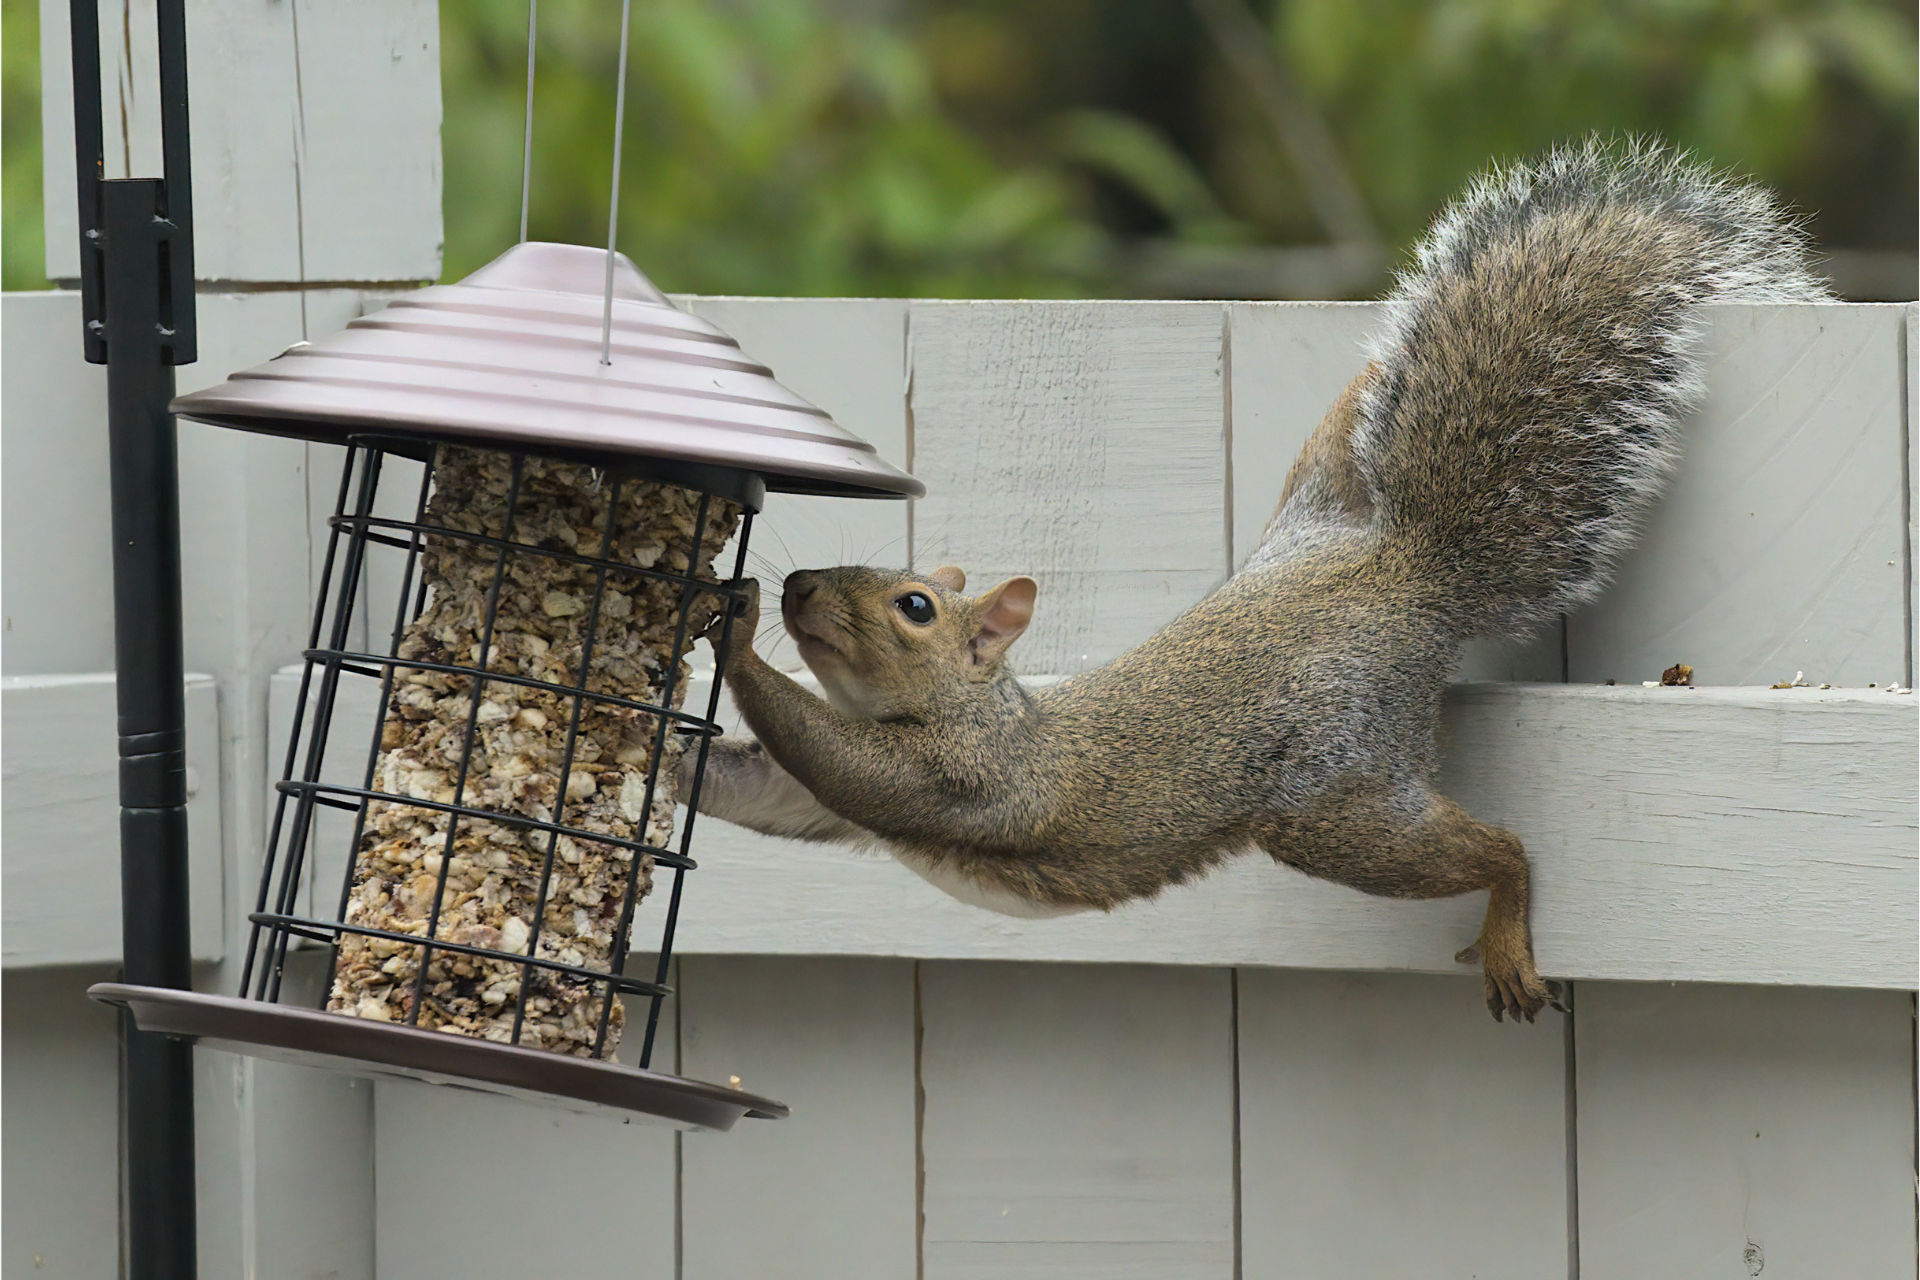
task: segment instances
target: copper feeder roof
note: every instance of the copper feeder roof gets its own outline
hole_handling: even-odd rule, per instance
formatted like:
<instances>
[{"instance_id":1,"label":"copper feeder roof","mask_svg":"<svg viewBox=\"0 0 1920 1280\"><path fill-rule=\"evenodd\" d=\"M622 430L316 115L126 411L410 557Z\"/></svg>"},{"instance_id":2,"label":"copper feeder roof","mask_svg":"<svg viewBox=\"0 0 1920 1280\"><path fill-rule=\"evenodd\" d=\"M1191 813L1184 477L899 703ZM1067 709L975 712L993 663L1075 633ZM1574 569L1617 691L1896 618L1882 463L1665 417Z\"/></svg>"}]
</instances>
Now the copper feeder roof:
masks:
<instances>
[{"instance_id":1,"label":"copper feeder roof","mask_svg":"<svg viewBox=\"0 0 1920 1280\"><path fill-rule=\"evenodd\" d=\"M925 488L817 408L785 388L715 325L675 308L624 255L616 255L610 365L600 364L606 251L578 246L531 242L520 244L457 284L434 286L403 296L328 338L294 346L273 360L171 402L175 413L211 424L326 441L366 434L408 435L611 460L631 458L729 468L756 474L775 491L872 497L919 497Z\"/></svg>"}]
</instances>

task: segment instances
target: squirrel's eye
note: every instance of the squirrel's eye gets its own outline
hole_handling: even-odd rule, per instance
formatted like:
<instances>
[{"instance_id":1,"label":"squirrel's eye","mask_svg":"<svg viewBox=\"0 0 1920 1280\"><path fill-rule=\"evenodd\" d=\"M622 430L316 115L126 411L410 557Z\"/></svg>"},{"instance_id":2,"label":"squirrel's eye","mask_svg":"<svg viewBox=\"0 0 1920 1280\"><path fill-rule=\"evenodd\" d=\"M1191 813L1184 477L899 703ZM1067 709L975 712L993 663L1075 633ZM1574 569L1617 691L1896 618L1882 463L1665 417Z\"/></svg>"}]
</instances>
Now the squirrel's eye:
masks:
<instances>
[{"instance_id":1,"label":"squirrel's eye","mask_svg":"<svg viewBox=\"0 0 1920 1280\"><path fill-rule=\"evenodd\" d=\"M924 625L933 621L935 616L935 608L930 598L920 592L910 592L896 598L895 605L908 620L917 624Z\"/></svg>"}]
</instances>

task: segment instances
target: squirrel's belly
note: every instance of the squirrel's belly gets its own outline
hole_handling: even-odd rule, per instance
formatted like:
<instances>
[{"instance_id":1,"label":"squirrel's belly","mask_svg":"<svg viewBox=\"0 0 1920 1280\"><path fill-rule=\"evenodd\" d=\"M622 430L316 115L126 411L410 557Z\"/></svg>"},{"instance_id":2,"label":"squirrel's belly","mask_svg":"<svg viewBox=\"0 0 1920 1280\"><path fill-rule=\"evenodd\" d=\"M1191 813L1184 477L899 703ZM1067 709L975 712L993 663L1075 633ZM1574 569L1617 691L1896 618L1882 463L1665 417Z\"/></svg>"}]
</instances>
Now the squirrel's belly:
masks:
<instances>
[{"instance_id":1,"label":"squirrel's belly","mask_svg":"<svg viewBox=\"0 0 1920 1280\"><path fill-rule=\"evenodd\" d=\"M936 887L961 902L1010 917L1033 919L1051 918L1093 910L1090 906L1076 904L1062 905L1036 901L984 884L945 862L934 863L921 856L887 846L897 860Z\"/></svg>"}]
</instances>

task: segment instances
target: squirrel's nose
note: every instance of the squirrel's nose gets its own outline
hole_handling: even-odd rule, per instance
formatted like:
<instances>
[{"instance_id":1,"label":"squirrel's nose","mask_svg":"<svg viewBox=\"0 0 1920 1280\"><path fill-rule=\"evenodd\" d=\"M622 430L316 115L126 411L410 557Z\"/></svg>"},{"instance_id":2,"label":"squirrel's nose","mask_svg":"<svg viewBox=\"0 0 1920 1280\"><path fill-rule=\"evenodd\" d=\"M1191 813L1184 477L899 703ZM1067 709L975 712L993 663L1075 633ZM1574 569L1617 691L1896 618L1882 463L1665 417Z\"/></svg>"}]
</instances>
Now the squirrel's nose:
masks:
<instances>
[{"instance_id":1,"label":"squirrel's nose","mask_svg":"<svg viewBox=\"0 0 1920 1280\"><path fill-rule=\"evenodd\" d=\"M801 570L788 575L783 582L783 596L797 605L805 602L817 589L817 574L808 570Z\"/></svg>"}]
</instances>

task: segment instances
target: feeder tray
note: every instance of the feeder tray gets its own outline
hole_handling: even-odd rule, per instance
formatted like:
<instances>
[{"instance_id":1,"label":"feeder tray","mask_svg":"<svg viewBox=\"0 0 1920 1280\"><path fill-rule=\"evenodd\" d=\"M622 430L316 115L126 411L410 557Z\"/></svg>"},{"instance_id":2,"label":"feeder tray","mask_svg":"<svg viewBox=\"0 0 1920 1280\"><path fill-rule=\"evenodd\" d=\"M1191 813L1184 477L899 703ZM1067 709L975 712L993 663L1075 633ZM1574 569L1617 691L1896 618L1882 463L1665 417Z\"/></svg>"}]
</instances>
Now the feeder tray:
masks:
<instances>
[{"instance_id":1,"label":"feeder tray","mask_svg":"<svg viewBox=\"0 0 1920 1280\"><path fill-rule=\"evenodd\" d=\"M786 1118L786 1105L739 1090L611 1063L258 1001L168 989L101 983L88 988L92 999L127 1008L143 1030L191 1040L208 1047L297 1065L450 1084L586 1114L609 1110L642 1112L685 1127L729 1131L739 1118Z\"/></svg>"},{"instance_id":2,"label":"feeder tray","mask_svg":"<svg viewBox=\"0 0 1920 1280\"><path fill-rule=\"evenodd\" d=\"M528 242L459 283L412 293L328 336L171 404L180 416L212 424L346 445L346 457L283 778L252 922L239 999L150 986L98 985L89 994L128 1009L142 1029L270 1058L442 1082L573 1106L640 1111L689 1127L727 1129L740 1117L781 1118L782 1103L648 1070L663 999L706 743L717 732L718 681L703 714L682 708L682 662L706 618L723 618L720 645L728 645L750 527L767 491L870 497L918 497L923 486L785 387L713 325L675 309L626 258L596 249ZM543 732L568 715L563 755L550 735L532 755L559 788L545 800L505 803L479 717L498 687L506 707L544 705ZM404 740L403 693L459 704L466 725L408 768L460 760L443 794L376 785L376 772ZM381 719L355 786L323 775L340 687L353 679L377 681ZM462 563L491 570L491 589L473 595L484 618L458 611L449 653L432 649L429 579ZM672 876L652 981L622 974L637 901L661 873ZM291 953L328 948L326 992L343 1011L311 1009L281 989ZM337 910L327 913L315 871L327 854L322 816L355 815ZM682 747L697 754L676 849L649 834ZM506 884L505 924L451 930L449 882L458 867L466 906ZM642 554L615 539L631 512L671 499L683 512ZM410 520L380 503L380 480L398 458L425 462ZM649 1002L637 1068L607 1058L621 1025L618 992ZM504 499L485 519L452 520L432 496L456 468L469 492ZM399 856L413 872L369 871L385 847L376 815L419 814ZM397 600L370 615L373 557L403 555ZM569 654L532 671L501 664L501 637L535 636L534 655ZM392 1003L355 1017L344 957ZM622 683L595 665L615 661L594 647L604 631L628 642ZM708 568L738 514L738 548L731 583ZM401 924L365 909L406 895L432 904ZM525 607L550 579L570 584L564 613ZM631 730L617 770L605 754L608 724ZM573 790L580 762L598 762L580 799ZM573 504L538 531L543 502ZM505 455L488 472L469 451ZM499 494L470 482L476 473L499 479ZM508 846L517 862L483 861Z\"/></svg>"}]
</instances>

